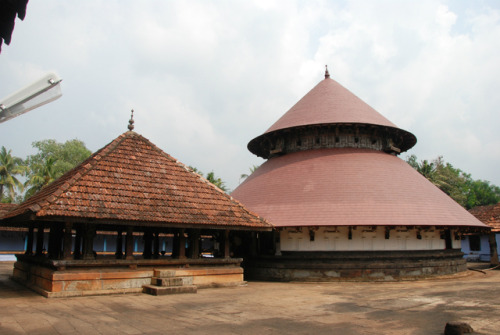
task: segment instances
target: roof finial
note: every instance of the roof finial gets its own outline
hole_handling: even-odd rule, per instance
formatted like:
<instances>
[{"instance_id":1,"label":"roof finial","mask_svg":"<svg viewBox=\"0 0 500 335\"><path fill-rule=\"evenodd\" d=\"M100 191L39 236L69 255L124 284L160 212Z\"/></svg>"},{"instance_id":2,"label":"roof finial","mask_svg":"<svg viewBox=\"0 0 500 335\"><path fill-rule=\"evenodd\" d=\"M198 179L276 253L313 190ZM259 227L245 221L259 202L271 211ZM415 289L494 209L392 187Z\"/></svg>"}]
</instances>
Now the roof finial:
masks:
<instances>
[{"instance_id":1,"label":"roof finial","mask_svg":"<svg viewBox=\"0 0 500 335\"><path fill-rule=\"evenodd\" d=\"M131 131L134 129L134 124L133 126L134 122L133 117L134 110L132 108L131 113L131 117L129 121L128 129Z\"/></svg>"},{"instance_id":2,"label":"roof finial","mask_svg":"<svg viewBox=\"0 0 500 335\"><path fill-rule=\"evenodd\" d=\"M329 72L328 71L327 65L325 65L325 79L329 78L330 76Z\"/></svg>"}]
</instances>

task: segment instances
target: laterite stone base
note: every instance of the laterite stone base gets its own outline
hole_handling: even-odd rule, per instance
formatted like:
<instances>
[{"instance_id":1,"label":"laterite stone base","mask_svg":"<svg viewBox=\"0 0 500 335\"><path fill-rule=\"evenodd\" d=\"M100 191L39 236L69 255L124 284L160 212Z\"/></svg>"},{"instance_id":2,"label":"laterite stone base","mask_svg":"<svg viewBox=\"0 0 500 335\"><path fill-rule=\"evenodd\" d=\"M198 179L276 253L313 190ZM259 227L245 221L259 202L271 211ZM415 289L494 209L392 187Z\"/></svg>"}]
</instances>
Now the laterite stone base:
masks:
<instances>
[{"instance_id":1,"label":"laterite stone base","mask_svg":"<svg viewBox=\"0 0 500 335\"><path fill-rule=\"evenodd\" d=\"M126 267L112 267L108 265L97 267L68 267L58 270L45 265L32 262L26 262L18 260L14 265L14 269L12 279L24 285L46 297L62 297L134 293L143 293L143 287L152 284L152 278L162 271L175 271L175 277L191 277L187 286L192 286L196 288L202 288L232 286L237 286L245 284L243 277L243 270L238 263L213 265L209 267L195 266L170 266L166 265L155 267L145 267L139 266L134 268ZM175 283L178 279L170 279ZM178 289L181 291L190 289Z\"/></svg>"},{"instance_id":2,"label":"laterite stone base","mask_svg":"<svg viewBox=\"0 0 500 335\"><path fill-rule=\"evenodd\" d=\"M197 293L197 287L193 285L189 286L178 286L170 287L160 286L148 285L144 285L143 288L143 292L152 295L167 295L171 294L192 293Z\"/></svg>"},{"instance_id":3,"label":"laterite stone base","mask_svg":"<svg viewBox=\"0 0 500 335\"><path fill-rule=\"evenodd\" d=\"M285 252L280 256L261 257L250 260L245 260L245 278L253 280L282 281L384 281L413 280L459 273L467 270L466 262L460 250L455 249L451 250L411 251L374 251L334 252Z\"/></svg>"}]
</instances>

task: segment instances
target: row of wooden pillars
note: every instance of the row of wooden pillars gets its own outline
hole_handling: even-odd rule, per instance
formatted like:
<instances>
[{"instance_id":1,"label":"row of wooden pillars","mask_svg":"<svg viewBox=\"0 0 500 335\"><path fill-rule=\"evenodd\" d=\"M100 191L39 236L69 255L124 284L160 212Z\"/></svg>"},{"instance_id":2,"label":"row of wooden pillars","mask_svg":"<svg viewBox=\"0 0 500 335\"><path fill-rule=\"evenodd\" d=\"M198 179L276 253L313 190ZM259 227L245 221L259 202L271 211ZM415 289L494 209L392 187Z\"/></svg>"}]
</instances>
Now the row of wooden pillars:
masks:
<instances>
[{"instance_id":1,"label":"row of wooden pillars","mask_svg":"<svg viewBox=\"0 0 500 335\"><path fill-rule=\"evenodd\" d=\"M67 260L76 259L91 260L97 258L93 248L96 229L94 225L90 224L81 224L74 227L70 221L63 224L48 224L49 229L48 250L44 250L44 235L46 223L39 223L36 229L36 249L33 253L33 249L35 238L35 227L30 226L28 232L26 249L25 254L41 256L47 254L49 259L62 259ZM201 253L200 246L201 237L200 230L194 229L184 229L181 228L172 230L173 240L172 258L184 259L187 258L199 258ZM115 255L117 259L125 259L130 260L134 259L134 227L130 226L123 229L117 229L117 239ZM144 249L142 255L144 259L150 259L159 258L160 254L159 231L146 230L143 232L144 240ZM222 235L223 253L223 258L230 258L230 253L229 230L224 230ZM186 243L189 239L189 253L186 252ZM123 238L125 234L125 249L123 252ZM73 233L76 235L73 243Z\"/></svg>"}]
</instances>

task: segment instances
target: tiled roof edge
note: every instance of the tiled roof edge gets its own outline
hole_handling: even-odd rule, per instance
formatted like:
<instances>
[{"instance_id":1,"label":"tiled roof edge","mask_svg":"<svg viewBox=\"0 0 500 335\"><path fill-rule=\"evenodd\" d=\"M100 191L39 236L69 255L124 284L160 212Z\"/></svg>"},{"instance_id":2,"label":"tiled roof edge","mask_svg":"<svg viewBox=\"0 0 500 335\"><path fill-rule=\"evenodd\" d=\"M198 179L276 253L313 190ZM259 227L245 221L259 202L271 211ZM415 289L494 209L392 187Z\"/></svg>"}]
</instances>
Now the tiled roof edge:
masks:
<instances>
[{"instance_id":1,"label":"tiled roof edge","mask_svg":"<svg viewBox=\"0 0 500 335\"><path fill-rule=\"evenodd\" d=\"M243 210L250 215L258 218L262 222L270 226L271 228L275 226L262 217L251 211L246 208L242 203L235 199L229 194L228 194L217 186L212 183L200 174L195 172L194 170L187 165L181 162L177 159L169 154L168 154L162 150L153 143L143 136L139 134L132 132L133 133L144 141L148 143L153 149L158 151L162 155L171 160L184 169L198 178L203 182L213 188L225 197L234 204L238 206Z\"/></svg>"},{"instance_id":2,"label":"tiled roof edge","mask_svg":"<svg viewBox=\"0 0 500 335\"><path fill-rule=\"evenodd\" d=\"M122 141L126 139L126 135L132 132L127 132L122 134L99 150L93 154L88 158L80 164L75 167L71 170L66 173L60 178L63 181L61 187L56 189L48 195L45 199L49 205L57 200L59 196L71 187L75 183L93 169L96 164L104 157L111 153Z\"/></svg>"},{"instance_id":3,"label":"tiled roof edge","mask_svg":"<svg viewBox=\"0 0 500 335\"><path fill-rule=\"evenodd\" d=\"M228 194L217 186L212 183L200 174L196 172L190 167L169 154L162 150L148 139L141 135L137 133L131 131L123 134L132 133L139 138L144 141L160 154L169 159L179 166L183 168L188 172L192 174L206 184L213 188L225 197L234 204L238 206L243 210L250 215L258 218L262 222L269 225L271 227L275 227L266 220L255 213L249 210L241 203L237 200L233 198L230 194Z\"/></svg>"},{"instance_id":4,"label":"tiled roof edge","mask_svg":"<svg viewBox=\"0 0 500 335\"><path fill-rule=\"evenodd\" d=\"M61 176L57 180L43 188L37 193L21 204L15 209L6 214L4 218L12 217L29 211L36 213L41 210L44 206L48 206L56 200L77 181L89 172L101 158L106 156L124 140L130 132L126 132L118 137L90 156L81 163Z\"/></svg>"}]
</instances>

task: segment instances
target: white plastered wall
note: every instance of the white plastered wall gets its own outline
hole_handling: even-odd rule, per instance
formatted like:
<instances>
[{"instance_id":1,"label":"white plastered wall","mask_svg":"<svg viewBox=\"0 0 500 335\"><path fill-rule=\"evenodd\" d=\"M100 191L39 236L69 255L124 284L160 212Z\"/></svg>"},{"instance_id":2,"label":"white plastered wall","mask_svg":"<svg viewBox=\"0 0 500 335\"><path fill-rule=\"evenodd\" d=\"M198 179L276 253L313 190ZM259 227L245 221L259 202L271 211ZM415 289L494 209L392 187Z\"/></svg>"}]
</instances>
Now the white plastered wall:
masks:
<instances>
[{"instance_id":1,"label":"white plastered wall","mask_svg":"<svg viewBox=\"0 0 500 335\"><path fill-rule=\"evenodd\" d=\"M386 239L386 227L363 227L360 226L351 228L352 239L348 239L349 233L349 227L327 227L311 228L307 227L295 228L284 228L280 233L280 245L281 251L365 251L372 250L376 251L391 250L430 250L445 249L445 240L441 238L442 231L433 227L429 227L413 228L409 229L405 227L391 227L389 239ZM461 248L461 243L460 239L455 239L455 231L452 229L452 248ZM311 237L310 230L314 231L314 237L311 242ZM416 237L419 233L420 238Z\"/></svg>"}]
</instances>

